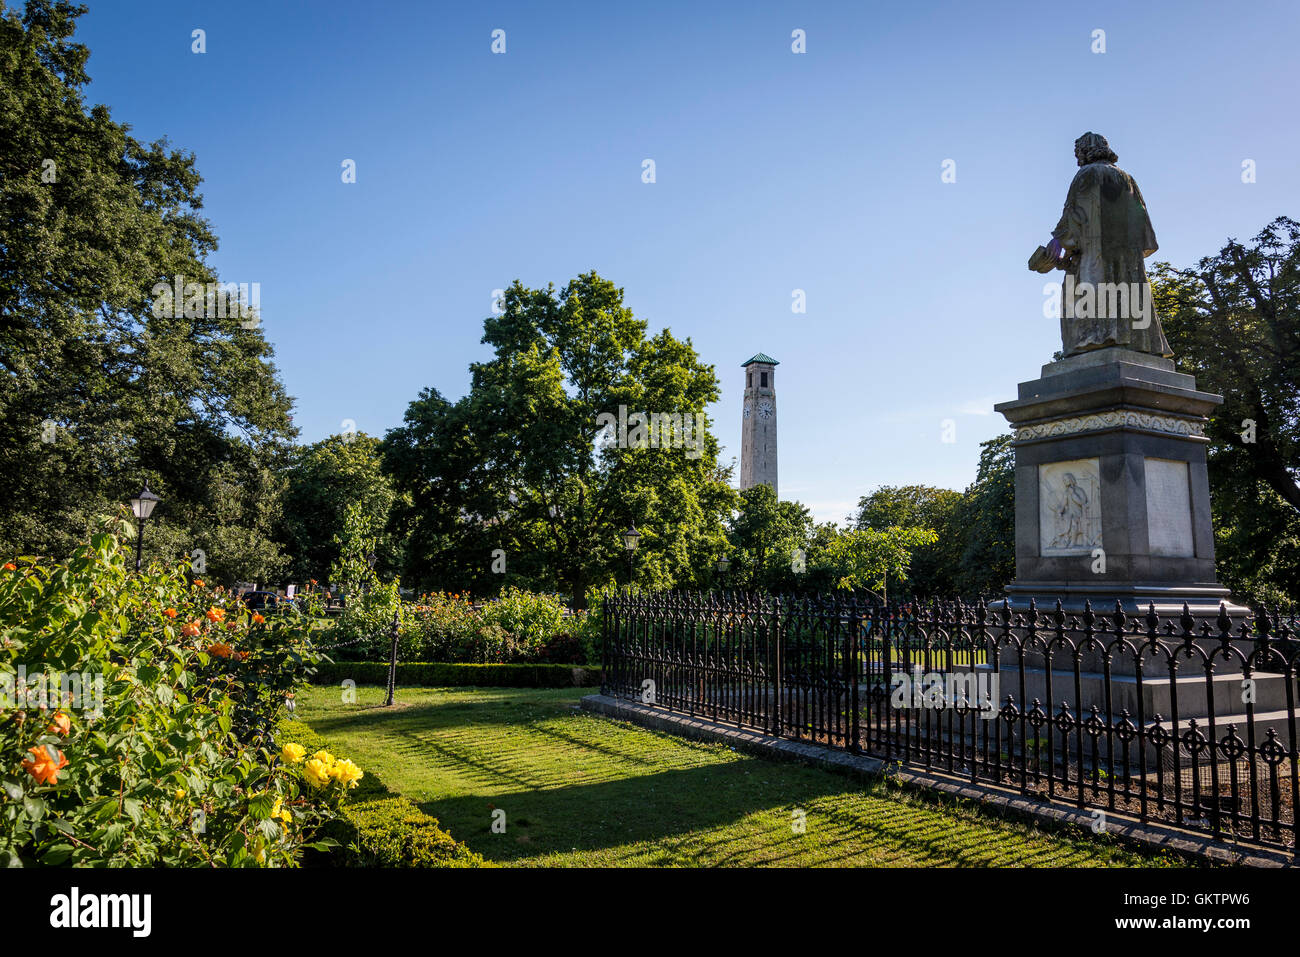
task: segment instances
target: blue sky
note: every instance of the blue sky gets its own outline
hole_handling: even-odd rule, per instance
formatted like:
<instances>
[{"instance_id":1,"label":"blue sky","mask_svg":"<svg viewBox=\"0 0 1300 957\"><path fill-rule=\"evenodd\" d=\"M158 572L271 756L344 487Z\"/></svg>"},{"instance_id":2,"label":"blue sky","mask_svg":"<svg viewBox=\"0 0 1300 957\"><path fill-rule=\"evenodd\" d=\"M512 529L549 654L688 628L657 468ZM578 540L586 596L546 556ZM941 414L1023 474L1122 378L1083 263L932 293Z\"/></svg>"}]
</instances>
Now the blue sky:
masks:
<instances>
[{"instance_id":1,"label":"blue sky","mask_svg":"<svg viewBox=\"0 0 1300 957\"><path fill-rule=\"evenodd\" d=\"M207 214L222 241L214 262L224 280L260 283L263 318L306 442L340 431L344 419L375 435L395 426L421 387L464 395L493 292L516 278L533 287L594 269L622 286L636 315L690 340L721 377L722 401L709 410L727 459L739 456L742 361L760 350L778 359L781 497L802 500L823 520L843 518L860 495L881 484L922 483L962 489L974 476L979 443L1005 428L993 409L1059 349L1059 326L1043 315L1043 279L1024 265L1055 224L1074 168L1072 141L1088 129L1104 134L1143 189L1161 248L1154 258L1185 265L1295 209L1300 130L1294 119L1300 8L1293 3L1027 4L523 3L147 2L91 0L77 36L91 47L89 100L105 103L145 141L160 137L197 154ZM356 160L357 183L341 183L342 160ZM807 314L791 313L792 290L806 291ZM191 53L193 29L205 30L207 53ZM506 30L506 54L490 52L496 28ZM795 28L806 31L806 54L790 51ZM642 183L643 159L655 160L657 182ZM1243 160L1255 160L1258 181L1242 183ZM1092 53L1095 29L1105 30L1106 53ZM956 442L941 442L944 419L954 420ZM956 182L940 180L946 159L955 160Z\"/></svg>"}]
</instances>

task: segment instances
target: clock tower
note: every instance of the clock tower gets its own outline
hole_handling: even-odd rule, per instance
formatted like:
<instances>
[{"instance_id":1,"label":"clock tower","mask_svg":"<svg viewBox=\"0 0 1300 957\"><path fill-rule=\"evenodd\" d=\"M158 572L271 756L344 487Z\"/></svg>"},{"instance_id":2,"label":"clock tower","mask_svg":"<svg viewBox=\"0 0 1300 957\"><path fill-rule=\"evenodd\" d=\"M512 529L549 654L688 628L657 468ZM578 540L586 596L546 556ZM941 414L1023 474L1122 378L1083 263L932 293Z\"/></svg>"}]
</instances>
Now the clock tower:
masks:
<instances>
[{"instance_id":1,"label":"clock tower","mask_svg":"<svg viewBox=\"0 0 1300 957\"><path fill-rule=\"evenodd\" d=\"M777 423L774 384L774 368L778 361L760 352L742 364L745 376L741 453L740 490L759 484L765 484L777 492Z\"/></svg>"}]
</instances>

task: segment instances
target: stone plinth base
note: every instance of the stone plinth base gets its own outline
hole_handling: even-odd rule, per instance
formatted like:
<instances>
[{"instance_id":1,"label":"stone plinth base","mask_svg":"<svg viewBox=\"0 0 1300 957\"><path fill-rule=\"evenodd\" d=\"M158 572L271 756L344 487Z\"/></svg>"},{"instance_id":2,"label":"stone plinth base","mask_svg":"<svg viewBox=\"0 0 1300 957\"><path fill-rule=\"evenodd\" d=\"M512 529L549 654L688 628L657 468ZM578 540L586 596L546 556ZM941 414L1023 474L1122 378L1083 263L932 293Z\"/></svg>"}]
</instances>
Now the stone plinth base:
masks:
<instances>
[{"instance_id":1,"label":"stone plinth base","mask_svg":"<svg viewBox=\"0 0 1300 957\"><path fill-rule=\"evenodd\" d=\"M1230 593L1216 581L1204 425L1222 397L1198 391L1193 376L1177 373L1171 360L1116 347L1098 350L1046 365L1040 378L1019 384L1018 399L995 406L1015 429L1016 581L1006 590L1020 611L1034 598L1042 611L1050 611L1059 597L1069 613L1080 613L1088 600L1097 614L1113 612L1117 598L1128 614L1145 613L1152 602L1162 617L1177 617L1186 602L1198 618L1214 618Z\"/></svg>"}]
</instances>

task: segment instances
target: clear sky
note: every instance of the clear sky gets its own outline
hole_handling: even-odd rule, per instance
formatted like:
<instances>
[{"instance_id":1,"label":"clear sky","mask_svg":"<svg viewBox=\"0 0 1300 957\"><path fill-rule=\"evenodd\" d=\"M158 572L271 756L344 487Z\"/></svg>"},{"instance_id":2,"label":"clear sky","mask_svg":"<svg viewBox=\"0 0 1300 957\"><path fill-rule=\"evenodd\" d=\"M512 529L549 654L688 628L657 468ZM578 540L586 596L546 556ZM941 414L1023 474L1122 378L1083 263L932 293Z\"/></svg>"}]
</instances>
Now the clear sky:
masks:
<instances>
[{"instance_id":1,"label":"clear sky","mask_svg":"<svg viewBox=\"0 0 1300 957\"><path fill-rule=\"evenodd\" d=\"M1142 187L1161 247L1155 257L1185 266L1297 208L1300 5L1293 2L1216 4L669 3L218 2L91 0L77 36L91 47L89 100L105 103L145 141L160 137L197 154L207 214L222 242L214 262L224 280L261 283L262 315L306 442L340 431L344 419L377 436L400 423L407 404L427 385L454 399L465 393L494 288L564 282L592 268L623 287L636 315L690 340L721 377L722 401L709 410L727 460L739 456L743 360L760 350L778 359L781 497L802 500L822 519L842 519L860 495L881 484L921 483L962 488L974 477L979 443L1005 428L992 403L1013 397L1060 345L1058 322L1043 316L1043 278L1024 265L1055 224L1075 167L1071 144L1084 131L1101 132ZM206 31L206 54L191 53L193 29ZM492 54L492 30L506 30L506 53ZM792 30L806 31L806 54L792 53ZM794 289L806 291L807 313L791 312ZM341 182L343 160L356 161L356 183ZM656 183L641 182L645 158L656 161ZM1256 183L1242 183L1244 160L1255 160ZM955 160L956 182L942 182L944 160ZM954 420L956 442L942 442L944 419ZM1105 30L1105 53L1092 53L1097 29Z\"/></svg>"}]
</instances>

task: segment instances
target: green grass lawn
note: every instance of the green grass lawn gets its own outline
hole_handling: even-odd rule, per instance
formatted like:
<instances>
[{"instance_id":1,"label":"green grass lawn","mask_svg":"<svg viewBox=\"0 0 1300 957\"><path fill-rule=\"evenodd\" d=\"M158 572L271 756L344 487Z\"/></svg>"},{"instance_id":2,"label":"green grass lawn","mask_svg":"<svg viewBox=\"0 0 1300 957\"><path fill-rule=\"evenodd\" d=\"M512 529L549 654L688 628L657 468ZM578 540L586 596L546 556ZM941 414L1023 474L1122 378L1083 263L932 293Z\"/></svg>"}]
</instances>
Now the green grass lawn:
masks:
<instances>
[{"instance_id":1,"label":"green grass lawn","mask_svg":"<svg viewBox=\"0 0 1300 957\"><path fill-rule=\"evenodd\" d=\"M397 706L384 710L382 689L360 687L357 704L342 704L339 688L318 686L299 695L298 715L329 741L334 754L349 757L436 818L451 834L491 861L524 866L1142 866L1178 864L1177 859L1141 856L1080 829L1050 834L980 813L972 807L940 806L883 784L867 785L829 771L737 753L726 746L694 742L579 711L580 689L399 689ZM506 832L492 833L493 810L505 811ZM806 827L801 835L792 827L796 809L805 813Z\"/></svg>"}]
</instances>

